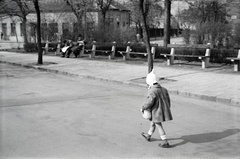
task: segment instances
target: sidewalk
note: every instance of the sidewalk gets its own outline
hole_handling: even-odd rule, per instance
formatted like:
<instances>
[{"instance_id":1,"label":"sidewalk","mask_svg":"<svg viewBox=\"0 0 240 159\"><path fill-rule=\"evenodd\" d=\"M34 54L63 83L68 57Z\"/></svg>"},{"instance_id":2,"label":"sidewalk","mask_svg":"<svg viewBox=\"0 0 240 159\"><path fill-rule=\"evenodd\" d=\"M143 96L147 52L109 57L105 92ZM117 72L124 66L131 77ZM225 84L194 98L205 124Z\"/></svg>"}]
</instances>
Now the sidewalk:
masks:
<instances>
[{"instance_id":1,"label":"sidewalk","mask_svg":"<svg viewBox=\"0 0 240 159\"><path fill-rule=\"evenodd\" d=\"M201 99L223 103L234 106L240 106L240 72L234 72L232 66L224 67L214 67L206 69L201 69L201 65L191 68L191 65L184 67L180 67L177 65L168 67L165 63L160 63L156 61L154 64L154 69L157 76L161 78L160 84L168 89L170 93L189 97ZM41 70L70 75L74 75L89 78L103 80L120 83L136 85L146 87L145 80L147 73L147 62L133 62L129 61L123 62L122 59L116 60L105 60L100 60L98 59L94 60L87 57L81 58L61 58L58 56L52 56L44 55L43 58L44 65L36 65L38 54L28 54L16 53L0 51L0 62L13 64L28 67L35 68Z\"/></svg>"}]
</instances>

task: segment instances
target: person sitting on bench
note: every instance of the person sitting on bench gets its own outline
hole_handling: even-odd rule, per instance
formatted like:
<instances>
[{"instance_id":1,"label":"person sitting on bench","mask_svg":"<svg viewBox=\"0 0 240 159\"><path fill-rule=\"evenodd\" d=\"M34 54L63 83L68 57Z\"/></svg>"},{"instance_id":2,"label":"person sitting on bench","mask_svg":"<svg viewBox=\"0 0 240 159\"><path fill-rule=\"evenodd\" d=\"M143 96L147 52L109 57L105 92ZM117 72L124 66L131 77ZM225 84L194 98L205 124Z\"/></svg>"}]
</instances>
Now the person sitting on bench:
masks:
<instances>
[{"instance_id":1,"label":"person sitting on bench","mask_svg":"<svg viewBox=\"0 0 240 159\"><path fill-rule=\"evenodd\" d=\"M62 56L60 57L65 57L66 54L70 54L67 52L69 52L72 46L72 41L70 40L65 40L63 41L64 45L64 46L61 50Z\"/></svg>"},{"instance_id":2,"label":"person sitting on bench","mask_svg":"<svg viewBox=\"0 0 240 159\"><path fill-rule=\"evenodd\" d=\"M85 41L83 39L81 34L80 33L77 39L77 42L72 46L66 54L66 57L69 58L71 53L73 53L76 59L80 53L80 52L85 44Z\"/></svg>"}]
</instances>

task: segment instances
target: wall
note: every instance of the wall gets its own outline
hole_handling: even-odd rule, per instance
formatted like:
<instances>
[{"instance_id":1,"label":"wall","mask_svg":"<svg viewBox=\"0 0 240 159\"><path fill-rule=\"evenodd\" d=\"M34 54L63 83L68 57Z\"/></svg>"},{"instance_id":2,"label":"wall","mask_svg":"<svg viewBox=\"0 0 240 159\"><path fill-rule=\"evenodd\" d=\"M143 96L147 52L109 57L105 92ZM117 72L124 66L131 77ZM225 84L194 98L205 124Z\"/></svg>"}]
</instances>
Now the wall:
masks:
<instances>
[{"instance_id":1,"label":"wall","mask_svg":"<svg viewBox=\"0 0 240 159\"><path fill-rule=\"evenodd\" d=\"M1 18L0 21L0 32L3 32L2 25L2 23L6 23L7 27L7 31L5 36L4 34L5 38L4 36L5 39L3 40L2 38L1 41L15 41L15 42L17 41L16 36L11 36L11 23L13 23L14 22L16 26L15 25L16 29L16 34L19 42L23 41L23 36L21 36L20 23L22 23L18 17L11 18L3 17L5 18Z\"/></svg>"}]
</instances>

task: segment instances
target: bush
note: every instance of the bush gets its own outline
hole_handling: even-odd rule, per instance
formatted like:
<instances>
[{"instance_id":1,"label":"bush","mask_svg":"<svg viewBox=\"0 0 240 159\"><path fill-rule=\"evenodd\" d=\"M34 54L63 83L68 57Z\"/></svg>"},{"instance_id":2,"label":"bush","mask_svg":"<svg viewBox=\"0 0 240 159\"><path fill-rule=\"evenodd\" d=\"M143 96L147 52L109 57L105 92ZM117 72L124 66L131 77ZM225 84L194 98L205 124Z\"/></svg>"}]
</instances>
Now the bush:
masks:
<instances>
[{"instance_id":1,"label":"bush","mask_svg":"<svg viewBox=\"0 0 240 159\"><path fill-rule=\"evenodd\" d=\"M24 44L24 50L27 52L36 52L37 50L37 44L33 43L27 43L29 44Z\"/></svg>"},{"instance_id":2,"label":"bush","mask_svg":"<svg viewBox=\"0 0 240 159\"><path fill-rule=\"evenodd\" d=\"M135 38L136 40L136 33L134 29L128 28L123 30L117 29L112 28L114 27L105 26L104 28L100 27L98 28L90 35L89 36L90 39L88 39L92 41L103 42L111 42L116 41L116 42L133 41Z\"/></svg>"},{"instance_id":3,"label":"bush","mask_svg":"<svg viewBox=\"0 0 240 159\"><path fill-rule=\"evenodd\" d=\"M182 32L183 39L186 44L190 44L191 30L189 29L184 29Z\"/></svg>"},{"instance_id":4,"label":"bush","mask_svg":"<svg viewBox=\"0 0 240 159\"><path fill-rule=\"evenodd\" d=\"M230 60L226 60L226 57L237 57L238 51L237 49L212 49L211 51L210 62L219 63L231 63L231 61Z\"/></svg>"},{"instance_id":5,"label":"bush","mask_svg":"<svg viewBox=\"0 0 240 159\"><path fill-rule=\"evenodd\" d=\"M160 46L159 45L156 49L155 58L161 59L159 58L164 59L166 58L160 55L162 54L165 54L170 53L171 49L172 48L167 48Z\"/></svg>"},{"instance_id":6,"label":"bush","mask_svg":"<svg viewBox=\"0 0 240 159\"><path fill-rule=\"evenodd\" d=\"M235 46L240 46L240 22L236 24L235 27L234 34L232 38L232 44Z\"/></svg>"}]
</instances>

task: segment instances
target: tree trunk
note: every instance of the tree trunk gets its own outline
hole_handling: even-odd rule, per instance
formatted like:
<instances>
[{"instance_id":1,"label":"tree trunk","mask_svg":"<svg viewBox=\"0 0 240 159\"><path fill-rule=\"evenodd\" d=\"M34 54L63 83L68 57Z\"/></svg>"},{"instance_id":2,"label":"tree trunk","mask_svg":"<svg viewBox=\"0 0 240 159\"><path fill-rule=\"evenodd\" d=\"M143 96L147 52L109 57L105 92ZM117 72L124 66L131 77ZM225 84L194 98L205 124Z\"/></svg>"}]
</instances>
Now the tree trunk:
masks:
<instances>
[{"instance_id":1,"label":"tree trunk","mask_svg":"<svg viewBox=\"0 0 240 159\"><path fill-rule=\"evenodd\" d=\"M108 32L105 30L107 29L106 26L106 12L104 11L102 11L102 16L103 20L102 18L102 23L100 27L101 27L101 31L104 33ZM102 37L102 42L106 42L107 40L107 34L104 34Z\"/></svg>"},{"instance_id":2,"label":"tree trunk","mask_svg":"<svg viewBox=\"0 0 240 159\"><path fill-rule=\"evenodd\" d=\"M148 55L148 73L150 73L152 71L153 67L153 59L151 51L150 41L149 36L148 29L146 28L148 28L146 24L144 24L143 27L143 31L144 39L146 47L146 48Z\"/></svg>"},{"instance_id":3,"label":"tree trunk","mask_svg":"<svg viewBox=\"0 0 240 159\"><path fill-rule=\"evenodd\" d=\"M40 11L38 3L38 0L34 0L33 3L34 1L34 5L37 15L37 35L38 51L38 64L43 64L42 54L41 39L41 22Z\"/></svg>"},{"instance_id":4,"label":"tree trunk","mask_svg":"<svg viewBox=\"0 0 240 159\"><path fill-rule=\"evenodd\" d=\"M27 20L27 19L25 16L23 19L23 32L24 40L24 44L28 44L27 31L27 27L26 29L27 24L26 26Z\"/></svg>"},{"instance_id":5,"label":"tree trunk","mask_svg":"<svg viewBox=\"0 0 240 159\"><path fill-rule=\"evenodd\" d=\"M171 0L165 0L164 3L165 10L164 11L165 18L164 25L164 47L167 47L167 44L170 44L170 24L171 20L170 22L171 16Z\"/></svg>"},{"instance_id":6,"label":"tree trunk","mask_svg":"<svg viewBox=\"0 0 240 159\"><path fill-rule=\"evenodd\" d=\"M19 43L18 36L16 28L15 27L15 32L16 40L18 45L18 49L20 49L20 44Z\"/></svg>"},{"instance_id":7,"label":"tree trunk","mask_svg":"<svg viewBox=\"0 0 240 159\"><path fill-rule=\"evenodd\" d=\"M84 38L85 40L88 39L87 34L87 17L86 6L84 9Z\"/></svg>"},{"instance_id":8,"label":"tree trunk","mask_svg":"<svg viewBox=\"0 0 240 159\"><path fill-rule=\"evenodd\" d=\"M150 41L148 29L147 20L146 21L148 11L146 2L143 1L145 0L141 0L139 1L140 5L139 3L142 18L143 26L143 36L146 47L146 48L148 55L148 73L150 73L152 71L153 67L153 59L151 51Z\"/></svg>"}]
</instances>

